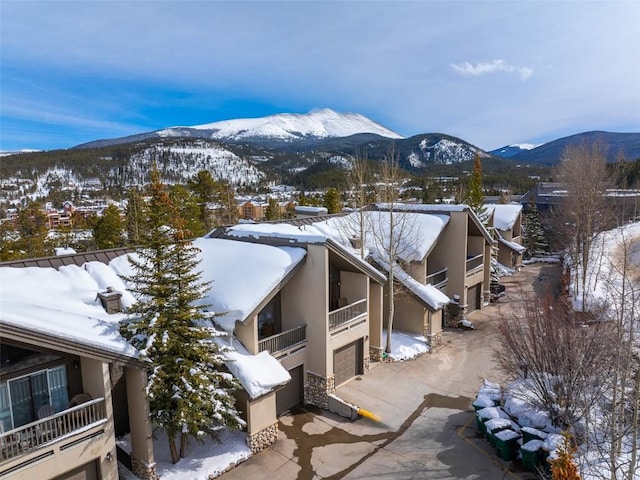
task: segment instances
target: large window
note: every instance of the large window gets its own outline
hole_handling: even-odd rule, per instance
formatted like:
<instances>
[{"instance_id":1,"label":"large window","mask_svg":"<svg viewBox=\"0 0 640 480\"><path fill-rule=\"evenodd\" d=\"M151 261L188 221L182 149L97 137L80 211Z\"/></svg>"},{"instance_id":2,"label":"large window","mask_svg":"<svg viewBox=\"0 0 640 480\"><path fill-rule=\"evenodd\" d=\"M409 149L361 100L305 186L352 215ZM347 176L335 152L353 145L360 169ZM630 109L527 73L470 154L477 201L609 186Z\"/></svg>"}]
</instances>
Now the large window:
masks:
<instances>
[{"instance_id":1,"label":"large window","mask_svg":"<svg viewBox=\"0 0 640 480\"><path fill-rule=\"evenodd\" d=\"M68 404L67 381L66 368L64 364L53 368L39 371L32 374L16 378L0 384L0 419L3 423L3 428L7 430L21 426L34 421L38 419L38 410L44 406L51 405L56 412L64 410Z\"/></svg>"},{"instance_id":2,"label":"large window","mask_svg":"<svg viewBox=\"0 0 640 480\"><path fill-rule=\"evenodd\" d=\"M260 340L281 332L281 296L279 291L278 293L262 310L258 315L258 332Z\"/></svg>"}]
</instances>

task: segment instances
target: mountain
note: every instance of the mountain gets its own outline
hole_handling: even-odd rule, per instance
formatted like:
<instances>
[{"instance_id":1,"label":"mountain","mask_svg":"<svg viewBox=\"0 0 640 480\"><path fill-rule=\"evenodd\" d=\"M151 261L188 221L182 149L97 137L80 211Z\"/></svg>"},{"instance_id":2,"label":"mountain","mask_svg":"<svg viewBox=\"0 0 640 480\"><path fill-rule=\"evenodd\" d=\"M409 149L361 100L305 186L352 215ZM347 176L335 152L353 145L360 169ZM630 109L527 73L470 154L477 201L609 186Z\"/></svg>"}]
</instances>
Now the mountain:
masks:
<instances>
[{"instance_id":1,"label":"mountain","mask_svg":"<svg viewBox=\"0 0 640 480\"><path fill-rule=\"evenodd\" d=\"M280 114L257 118L234 119L193 126L179 126L113 139L98 140L79 145L74 148L95 148L142 141L150 139L183 138L197 138L237 143L249 143L275 147L285 145L311 145L328 138L346 137L357 134L373 134L388 138L399 139L403 137L376 122L356 113L339 113L329 109L322 109L303 114Z\"/></svg>"},{"instance_id":2,"label":"mountain","mask_svg":"<svg viewBox=\"0 0 640 480\"><path fill-rule=\"evenodd\" d=\"M515 156L525 151L531 150L536 147L536 145L530 144L511 144L513 145L508 145L489 152L493 155L498 156L504 158L510 158Z\"/></svg>"},{"instance_id":3,"label":"mountain","mask_svg":"<svg viewBox=\"0 0 640 480\"><path fill-rule=\"evenodd\" d=\"M591 131L573 135L555 140L539 146L530 150L521 152L510 159L521 164L534 164L553 165L557 164L566 148L572 145L591 144L597 143L602 145L607 155L607 160L612 163L622 154L629 160L633 160L640 159L640 133L618 133L599 131Z\"/></svg>"}]
</instances>

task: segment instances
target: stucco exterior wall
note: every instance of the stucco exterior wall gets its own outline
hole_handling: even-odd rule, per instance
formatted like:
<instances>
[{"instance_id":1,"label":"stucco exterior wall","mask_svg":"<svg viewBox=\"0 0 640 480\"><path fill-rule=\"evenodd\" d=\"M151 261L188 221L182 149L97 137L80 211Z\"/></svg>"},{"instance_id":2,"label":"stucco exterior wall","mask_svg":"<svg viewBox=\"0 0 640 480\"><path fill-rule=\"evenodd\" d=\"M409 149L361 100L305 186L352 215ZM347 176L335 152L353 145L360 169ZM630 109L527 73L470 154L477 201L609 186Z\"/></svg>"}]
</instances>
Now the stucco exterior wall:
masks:
<instances>
[{"instance_id":1,"label":"stucco exterior wall","mask_svg":"<svg viewBox=\"0 0 640 480\"><path fill-rule=\"evenodd\" d=\"M290 282L287 286L287 301L282 303L282 317L296 318L306 325L307 347L307 361L306 368L322 376L328 376L327 359L329 348L328 313L328 251L324 245L317 245L309 244L306 261L296 276L295 282Z\"/></svg>"}]
</instances>

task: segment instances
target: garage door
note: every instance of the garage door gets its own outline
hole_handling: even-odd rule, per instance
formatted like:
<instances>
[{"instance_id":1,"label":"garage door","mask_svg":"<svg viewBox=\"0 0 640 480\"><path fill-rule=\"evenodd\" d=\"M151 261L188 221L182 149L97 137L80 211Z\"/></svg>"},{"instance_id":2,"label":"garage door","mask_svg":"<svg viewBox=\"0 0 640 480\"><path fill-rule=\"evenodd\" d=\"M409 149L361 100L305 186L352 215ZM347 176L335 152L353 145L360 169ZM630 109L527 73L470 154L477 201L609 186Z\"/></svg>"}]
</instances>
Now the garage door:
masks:
<instances>
[{"instance_id":1,"label":"garage door","mask_svg":"<svg viewBox=\"0 0 640 480\"><path fill-rule=\"evenodd\" d=\"M359 340L334 351L334 363L335 385L337 386L362 373L362 340Z\"/></svg>"},{"instance_id":2,"label":"garage door","mask_svg":"<svg viewBox=\"0 0 640 480\"><path fill-rule=\"evenodd\" d=\"M278 416L295 406L303 402L303 383L304 375L303 364L290 370L291 381L287 385L276 392L276 410Z\"/></svg>"},{"instance_id":3,"label":"garage door","mask_svg":"<svg viewBox=\"0 0 640 480\"><path fill-rule=\"evenodd\" d=\"M98 478L97 467L96 462L91 462L55 478L54 480L97 480Z\"/></svg>"},{"instance_id":4,"label":"garage door","mask_svg":"<svg viewBox=\"0 0 640 480\"><path fill-rule=\"evenodd\" d=\"M468 288L467 293L467 305L468 303L467 311L471 312L480 308L481 294L481 288L482 284L480 283Z\"/></svg>"}]
</instances>

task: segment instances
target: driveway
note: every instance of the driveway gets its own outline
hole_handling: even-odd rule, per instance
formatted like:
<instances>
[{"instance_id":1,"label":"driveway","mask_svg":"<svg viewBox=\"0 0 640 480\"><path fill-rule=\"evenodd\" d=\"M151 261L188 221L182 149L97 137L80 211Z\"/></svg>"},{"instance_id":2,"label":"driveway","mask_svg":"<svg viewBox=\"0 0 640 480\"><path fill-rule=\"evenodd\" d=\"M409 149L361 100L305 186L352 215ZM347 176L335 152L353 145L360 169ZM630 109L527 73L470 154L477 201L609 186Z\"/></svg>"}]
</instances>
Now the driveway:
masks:
<instances>
[{"instance_id":1,"label":"driveway","mask_svg":"<svg viewBox=\"0 0 640 480\"><path fill-rule=\"evenodd\" d=\"M280 418L278 441L270 448L259 453L222 476L222 480L281 479L285 480L342 479L536 479L534 475L522 471L518 464L500 460L491 446L477 434L471 404L484 378L500 381L493 357L493 350L497 348L496 321L500 316L510 315L524 291L545 291L547 285L557 282L559 271L558 266L530 265L514 276L501 279L507 288L507 295L498 302L468 316L476 326L476 330L445 329L442 346L433 352L407 362L375 364L369 373L353 380L337 390L336 394L345 400L380 416L382 420L378 423L363 417L351 422L332 413L312 408L301 408Z\"/></svg>"}]
</instances>

